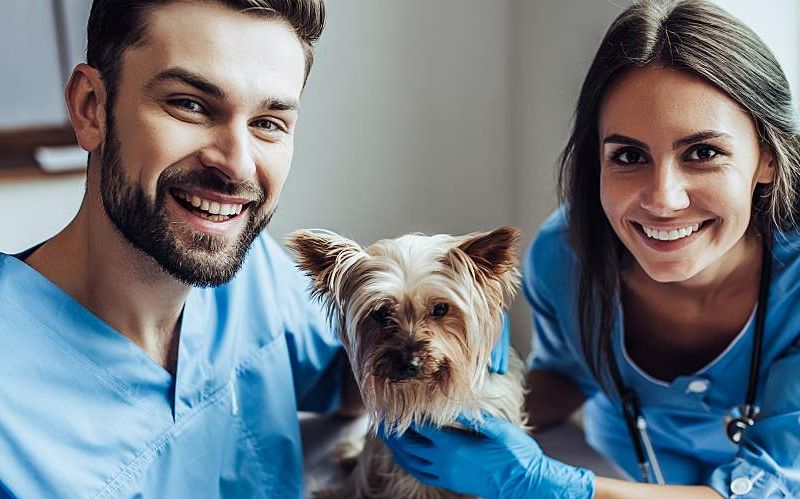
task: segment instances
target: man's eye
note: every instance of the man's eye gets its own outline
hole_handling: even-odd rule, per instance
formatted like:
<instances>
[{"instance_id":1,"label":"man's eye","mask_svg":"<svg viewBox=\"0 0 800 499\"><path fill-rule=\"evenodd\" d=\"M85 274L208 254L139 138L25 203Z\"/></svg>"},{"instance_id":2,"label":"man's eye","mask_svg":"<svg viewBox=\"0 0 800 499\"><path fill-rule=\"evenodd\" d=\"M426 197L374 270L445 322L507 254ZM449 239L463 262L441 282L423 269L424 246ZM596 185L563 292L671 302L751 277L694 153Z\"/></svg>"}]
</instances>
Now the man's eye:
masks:
<instances>
[{"instance_id":1,"label":"man's eye","mask_svg":"<svg viewBox=\"0 0 800 499\"><path fill-rule=\"evenodd\" d=\"M196 101L189 99L182 98L180 99L174 99L169 101L170 104L182 110L188 111L192 113L204 113L205 111L204 107Z\"/></svg>"},{"instance_id":2,"label":"man's eye","mask_svg":"<svg viewBox=\"0 0 800 499\"><path fill-rule=\"evenodd\" d=\"M618 151L612 156L612 160L617 163L625 165L629 165L642 163L646 163L646 158L640 151L633 149L623 149Z\"/></svg>"},{"instance_id":3,"label":"man's eye","mask_svg":"<svg viewBox=\"0 0 800 499\"><path fill-rule=\"evenodd\" d=\"M264 131L269 132L274 132L283 131L283 128L277 124L274 120L260 119L253 122L252 125Z\"/></svg>"},{"instance_id":4,"label":"man's eye","mask_svg":"<svg viewBox=\"0 0 800 499\"><path fill-rule=\"evenodd\" d=\"M690 150L685 158L689 161L705 161L710 160L714 158L720 154L718 150L709 146L705 146L701 145Z\"/></svg>"}]
</instances>

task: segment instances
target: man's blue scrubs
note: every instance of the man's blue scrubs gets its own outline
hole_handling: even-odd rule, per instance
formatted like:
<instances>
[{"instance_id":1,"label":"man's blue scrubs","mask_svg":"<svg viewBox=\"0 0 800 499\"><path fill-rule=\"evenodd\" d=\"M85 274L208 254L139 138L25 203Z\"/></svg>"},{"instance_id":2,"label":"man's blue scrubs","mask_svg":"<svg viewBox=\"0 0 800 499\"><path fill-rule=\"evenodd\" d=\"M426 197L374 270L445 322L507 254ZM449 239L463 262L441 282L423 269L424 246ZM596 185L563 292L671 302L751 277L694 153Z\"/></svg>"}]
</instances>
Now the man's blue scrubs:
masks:
<instances>
[{"instance_id":1,"label":"man's blue scrubs","mask_svg":"<svg viewBox=\"0 0 800 499\"><path fill-rule=\"evenodd\" d=\"M177 374L174 378L136 346L19 259L0 253L0 492L23 498L104 498L109 497L180 498L296 498L302 495L302 459L297 410L325 411L337 405L341 346L333 335L319 306L308 299L307 283L279 246L266 235L256 240L239 274L227 286L191 290L182 315Z\"/></svg>"},{"instance_id":2,"label":"man's blue scrubs","mask_svg":"<svg viewBox=\"0 0 800 499\"><path fill-rule=\"evenodd\" d=\"M773 265L757 399L762 413L756 425L745 431L741 445L737 447L726 436L724 420L729 411L745 401L754 331L754 315L732 343L715 359L692 375L678 377L670 382L655 379L634 363L625 350L623 320L617 321L613 331L612 344L623 381L635 391L641 400L650 435L666 481L673 484L708 484L725 497L762 499L800 497L800 233L777 234L773 250ZM577 259L568 239L564 208L551 215L542 227L526 258L524 273L525 292L532 306L535 328L531 367L555 371L573 380L587 396L584 412L584 424L588 443L616 463L635 479L640 477L635 455L619 404L606 396L595 382L582 353L577 316ZM618 303L618 317L624 318Z\"/></svg>"}]
</instances>

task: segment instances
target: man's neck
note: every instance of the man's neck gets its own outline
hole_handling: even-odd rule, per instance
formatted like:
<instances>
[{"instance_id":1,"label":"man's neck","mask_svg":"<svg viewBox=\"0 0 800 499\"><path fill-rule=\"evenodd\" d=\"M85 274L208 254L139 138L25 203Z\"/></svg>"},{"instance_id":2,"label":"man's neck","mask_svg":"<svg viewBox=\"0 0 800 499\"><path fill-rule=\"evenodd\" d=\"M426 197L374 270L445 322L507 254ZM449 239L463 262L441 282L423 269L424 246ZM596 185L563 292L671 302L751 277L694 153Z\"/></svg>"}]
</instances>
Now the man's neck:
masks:
<instances>
[{"instance_id":1,"label":"man's neck","mask_svg":"<svg viewBox=\"0 0 800 499\"><path fill-rule=\"evenodd\" d=\"M173 374L177 359L177 347L183 306L191 288L171 277L149 256L137 250L125 240L107 216L99 200L94 202L87 196L78 214L67 227L43 245L27 259L26 263L46 277L70 295L80 304L139 346L158 363Z\"/></svg>"}]
</instances>

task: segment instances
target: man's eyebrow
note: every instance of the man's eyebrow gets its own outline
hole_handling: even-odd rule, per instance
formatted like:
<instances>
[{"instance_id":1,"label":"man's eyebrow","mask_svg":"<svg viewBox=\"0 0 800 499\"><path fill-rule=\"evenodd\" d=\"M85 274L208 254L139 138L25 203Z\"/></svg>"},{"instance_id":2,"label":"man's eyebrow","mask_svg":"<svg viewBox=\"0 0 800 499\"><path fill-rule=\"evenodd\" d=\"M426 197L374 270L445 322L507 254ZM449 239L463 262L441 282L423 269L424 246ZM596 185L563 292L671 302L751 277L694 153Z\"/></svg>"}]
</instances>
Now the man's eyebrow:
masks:
<instances>
[{"instance_id":1,"label":"man's eyebrow","mask_svg":"<svg viewBox=\"0 0 800 499\"><path fill-rule=\"evenodd\" d=\"M221 88L201 76L197 74L182 68L174 67L161 72L156 75L145 84L145 88L149 90L163 82L173 80L178 80L199 90L209 95L218 99L224 99L225 93Z\"/></svg>"},{"instance_id":2,"label":"man's eyebrow","mask_svg":"<svg viewBox=\"0 0 800 499\"><path fill-rule=\"evenodd\" d=\"M293 111L299 109L299 104L297 100L293 99L289 99L267 98L262 104L262 108L270 110L279 111Z\"/></svg>"},{"instance_id":3,"label":"man's eyebrow","mask_svg":"<svg viewBox=\"0 0 800 499\"><path fill-rule=\"evenodd\" d=\"M603 144L610 143L617 144L630 145L638 147L644 150L649 150L649 146L643 142L639 140L633 138L618 134L613 134L604 138Z\"/></svg>"},{"instance_id":4,"label":"man's eyebrow","mask_svg":"<svg viewBox=\"0 0 800 499\"><path fill-rule=\"evenodd\" d=\"M673 148L677 149L683 146L716 138L723 137L730 138L729 134L723 132L712 130L707 130L699 132L677 140L673 142Z\"/></svg>"},{"instance_id":5,"label":"man's eyebrow","mask_svg":"<svg viewBox=\"0 0 800 499\"><path fill-rule=\"evenodd\" d=\"M180 67L174 67L161 72L156 75L145 84L145 88L149 90L153 88L160 83L172 80L177 80L193 87L219 100L224 100L226 96L225 92L220 87L201 76L197 74ZM297 99L289 98L285 99L275 98L267 98L262 103L262 108L270 110L281 111L292 111L299 109L299 103Z\"/></svg>"}]
</instances>

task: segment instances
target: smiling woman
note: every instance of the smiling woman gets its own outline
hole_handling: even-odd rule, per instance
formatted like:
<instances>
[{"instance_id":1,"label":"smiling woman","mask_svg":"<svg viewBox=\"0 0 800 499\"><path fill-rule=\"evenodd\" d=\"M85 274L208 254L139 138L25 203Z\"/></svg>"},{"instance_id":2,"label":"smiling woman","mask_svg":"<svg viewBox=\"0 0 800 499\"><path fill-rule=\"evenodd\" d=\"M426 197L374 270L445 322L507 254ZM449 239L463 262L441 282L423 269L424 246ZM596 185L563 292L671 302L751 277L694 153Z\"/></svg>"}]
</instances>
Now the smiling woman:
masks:
<instances>
[{"instance_id":1,"label":"smiling woman","mask_svg":"<svg viewBox=\"0 0 800 499\"><path fill-rule=\"evenodd\" d=\"M800 498L800 440L797 425L800 413L800 319L800 230L797 225L800 178L800 128L784 73L768 49L750 29L713 3L702 0L641 0L622 12L606 33L581 89L572 133L562 156L560 177L563 205L541 228L525 261L524 282L536 325L527 398L530 420L538 430L564 420L583 403L587 442L643 484L604 478L548 458L526 433L500 420L466 423L473 433L419 427L417 434L395 438L391 445L420 481L464 493L486 497L657 498Z\"/></svg>"},{"instance_id":2,"label":"smiling woman","mask_svg":"<svg viewBox=\"0 0 800 499\"><path fill-rule=\"evenodd\" d=\"M564 206L541 228L527 260L526 287L536 325L529 406L534 423L545 427L584 401L587 441L634 477L663 484L705 485L692 488L663 487L647 489L598 477L596 497L679 496L796 497L800 492L795 476L800 443L795 436L800 407L785 400L798 400L800 385L784 376L787 363L800 368L797 268L800 263L797 190L800 185L800 136L788 83L781 68L757 34L714 4L700 0L637 1L617 18L604 38L584 82L577 107L574 128L562 157L560 181ZM569 408L552 397L571 393Z\"/></svg>"}]
</instances>

